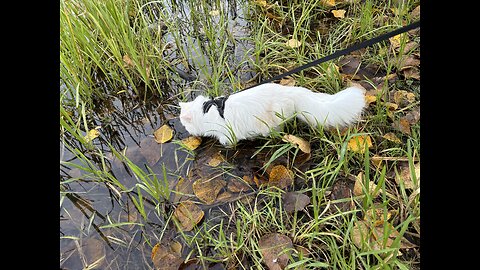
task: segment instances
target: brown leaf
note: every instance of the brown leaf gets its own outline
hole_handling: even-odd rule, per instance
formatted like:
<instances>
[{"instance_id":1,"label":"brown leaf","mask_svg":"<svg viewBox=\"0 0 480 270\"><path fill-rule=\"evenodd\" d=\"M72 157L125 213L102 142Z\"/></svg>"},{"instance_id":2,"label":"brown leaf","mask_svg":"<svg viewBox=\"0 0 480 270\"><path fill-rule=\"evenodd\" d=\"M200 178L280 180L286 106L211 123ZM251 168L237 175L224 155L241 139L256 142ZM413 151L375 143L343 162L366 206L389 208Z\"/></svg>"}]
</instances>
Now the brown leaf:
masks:
<instances>
[{"instance_id":1,"label":"brown leaf","mask_svg":"<svg viewBox=\"0 0 480 270\"><path fill-rule=\"evenodd\" d=\"M281 165L275 165L271 170L269 174L269 180L268 184L272 186L275 186L281 189L283 189L293 184L293 172L286 168L285 166Z\"/></svg>"},{"instance_id":2,"label":"brown leaf","mask_svg":"<svg viewBox=\"0 0 480 270\"><path fill-rule=\"evenodd\" d=\"M258 243L260 251L262 255L264 262L270 270L279 270L284 269L288 265L289 259L291 252L292 247L293 249L293 244L290 238L284 235L276 233L271 233L265 235L261 237Z\"/></svg>"},{"instance_id":3,"label":"brown leaf","mask_svg":"<svg viewBox=\"0 0 480 270\"><path fill-rule=\"evenodd\" d=\"M255 184L254 183L253 179L246 175L244 175L242 180L235 178L230 178L228 182L227 189L232 192L236 193L241 192L248 191L252 189L250 186L251 184Z\"/></svg>"},{"instance_id":4,"label":"brown leaf","mask_svg":"<svg viewBox=\"0 0 480 270\"><path fill-rule=\"evenodd\" d=\"M385 210L382 206L381 204L373 204L372 206L365 211L364 220L367 221L374 226L381 226L391 218L392 216L393 211L388 211L385 215Z\"/></svg>"},{"instance_id":5,"label":"brown leaf","mask_svg":"<svg viewBox=\"0 0 480 270\"><path fill-rule=\"evenodd\" d=\"M192 182L184 179L183 177L180 177L175 187L174 197L173 200L174 202L178 202L183 200L193 194Z\"/></svg>"},{"instance_id":6,"label":"brown leaf","mask_svg":"<svg viewBox=\"0 0 480 270\"><path fill-rule=\"evenodd\" d=\"M212 158L209 160L208 165L212 167L216 167L224 161L225 161L225 159L223 155L222 156L221 151L217 151L217 152L213 154Z\"/></svg>"},{"instance_id":7,"label":"brown leaf","mask_svg":"<svg viewBox=\"0 0 480 270\"><path fill-rule=\"evenodd\" d=\"M173 241L165 241L165 243L157 243L152 249L151 258L156 269L169 270L178 270L180 266L184 261L181 256L182 251L182 246L179 242Z\"/></svg>"},{"instance_id":8,"label":"brown leaf","mask_svg":"<svg viewBox=\"0 0 480 270\"><path fill-rule=\"evenodd\" d=\"M285 192L287 193L283 194L283 198L284 208L287 213L292 213L294 212L303 210L310 202L310 197L304 194L297 192Z\"/></svg>"},{"instance_id":9,"label":"brown leaf","mask_svg":"<svg viewBox=\"0 0 480 270\"><path fill-rule=\"evenodd\" d=\"M347 145L347 149L358 153L364 153L365 151L365 147L369 148L373 146L371 139L371 137L367 135L359 135L357 136L353 136L349 141Z\"/></svg>"},{"instance_id":10,"label":"brown leaf","mask_svg":"<svg viewBox=\"0 0 480 270\"><path fill-rule=\"evenodd\" d=\"M352 200L344 200L352 197L352 194L355 182L347 178L340 178L335 181L332 187L330 195L330 201L343 200L341 201L332 203L332 208L331 208L333 212L344 212L352 210L355 206Z\"/></svg>"},{"instance_id":11,"label":"brown leaf","mask_svg":"<svg viewBox=\"0 0 480 270\"><path fill-rule=\"evenodd\" d=\"M191 231L194 227L194 226L200 222L204 215L203 210L194 203L190 201L182 201L176 208L174 212L174 216L180 224L181 229L184 231Z\"/></svg>"},{"instance_id":12,"label":"brown leaf","mask_svg":"<svg viewBox=\"0 0 480 270\"><path fill-rule=\"evenodd\" d=\"M214 203L220 191L226 186L226 182L224 180L216 178L212 178L214 179L200 179L194 182L192 186L193 188L194 193L200 200L209 205Z\"/></svg>"},{"instance_id":13,"label":"brown leaf","mask_svg":"<svg viewBox=\"0 0 480 270\"><path fill-rule=\"evenodd\" d=\"M100 269L104 266L106 261L105 259L106 255L105 242L94 238L86 238L88 239L83 239L82 244L80 248L79 253L82 254L87 264L92 266L92 269ZM94 264L97 267L93 267Z\"/></svg>"},{"instance_id":14,"label":"brown leaf","mask_svg":"<svg viewBox=\"0 0 480 270\"><path fill-rule=\"evenodd\" d=\"M420 18L420 5L419 5L414 9L412 10L410 14L413 17L411 18L417 19L415 18Z\"/></svg>"},{"instance_id":15,"label":"brown leaf","mask_svg":"<svg viewBox=\"0 0 480 270\"><path fill-rule=\"evenodd\" d=\"M201 137L195 136L189 136L181 141L184 147L185 146L187 149L191 150L195 150L200 145L202 141Z\"/></svg>"},{"instance_id":16,"label":"brown leaf","mask_svg":"<svg viewBox=\"0 0 480 270\"><path fill-rule=\"evenodd\" d=\"M410 125L413 125L417 123L420 119L420 112L419 108L417 108L409 112L405 115L404 119L410 123Z\"/></svg>"},{"instance_id":17,"label":"brown leaf","mask_svg":"<svg viewBox=\"0 0 480 270\"><path fill-rule=\"evenodd\" d=\"M411 135L410 124L405 118L406 117L403 117L399 119L398 120L393 122L392 125L394 128L400 131L405 134Z\"/></svg>"},{"instance_id":18,"label":"brown leaf","mask_svg":"<svg viewBox=\"0 0 480 270\"><path fill-rule=\"evenodd\" d=\"M146 160L150 166L152 166L156 164L161 157L161 150L159 145L153 138L149 137L146 137L140 142L140 146L139 150L142 155Z\"/></svg>"},{"instance_id":19,"label":"brown leaf","mask_svg":"<svg viewBox=\"0 0 480 270\"><path fill-rule=\"evenodd\" d=\"M402 142L393 132L389 132L382 136L384 138L390 141L397 143L402 143Z\"/></svg>"},{"instance_id":20,"label":"brown leaf","mask_svg":"<svg viewBox=\"0 0 480 270\"><path fill-rule=\"evenodd\" d=\"M128 55L124 55L123 58L124 64L129 67L131 67L135 66L135 63L133 61Z\"/></svg>"},{"instance_id":21,"label":"brown leaf","mask_svg":"<svg viewBox=\"0 0 480 270\"><path fill-rule=\"evenodd\" d=\"M413 55L406 55L408 56L404 56L398 68L399 71L401 71L408 68L417 67L420 65L420 60L416 57Z\"/></svg>"},{"instance_id":22,"label":"brown leaf","mask_svg":"<svg viewBox=\"0 0 480 270\"><path fill-rule=\"evenodd\" d=\"M169 126L165 124L154 132L154 137L156 142L161 144L166 142L172 139L173 137L173 129Z\"/></svg>"},{"instance_id":23,"label":"brown leaf","mask_svg":"<svg viewBox=\"0 0 480 270\"><path fill-rule=\"evenodd\" d=\"M415 189L419 186L420 176L420 162L415 163L414 166L414 172L416 179L416 185L414 182L412 178L411 177L411 173L410 168L407 161L407 163L402 166L402 165L399 166L399 170L398 174L395 175L395 181L399 186L401 182L402 183L406 189Z\"/></svg>"},{"instance_id":24,"label":"brown leaf","mask_svg":"<svg viewBox=\"0 0 480 270\"><path fill-rule=\"evenodd\" d=\"M287 47L294 48L300 47L302 43L298 40L293 38L289 40L285 43Z\"/></svg>"},{"instance_id":25,"label":"brown leaf","mask_svg":"<svg viewBox=\"0 0 480 270\"><path fill-rule=\"evenodd\" d=\"M354 196L364 195L365 194L364 190L366 190L369 194L375 198L379 195L380 191L380 190L376 191L374 190L378 187L377 186L373 181L369 181L369 186L367 189L364 184L363 172L361 172L357 175L353 191Z\"/></svg>"},{"instance_id":26,"label":"brown leaf","mask_svg":"<svg viewBox=\"0 0 480 270\"><path fill-rule=\"evenodd\" d=\"M281 79L279 83L280 85L289 86L295 86L295 79L291 77L286 77L288 78Z\"/></svg>"},{"instance_id":27,"label":"brown leaf","mask_svg":"<svg viewBox=\"0 0 480 270\"><path fill-rule=\"evenodd\" d=\"M410 67L403 70L403 75L404 75L406 79L413 79L420 80L420 72L418 68L414 67Z\"/></svg>"},{"instance_id":28,"label":"brown leaf","mask_svg":"<svg viewBox=\"0 0 480 270\"><path fill-rule=\"evenodd\" d=\"M399 105L399 107L404 107L409 105L415 101L415 94L404 90L399 90L394 93L394 100L397 105Z\"/></svg>"},{"instance_id":29,"label":"brown leaf","mask_svg":"<svg viewBox=\"0 0 480 270\"><path fill-rule=\"evenodd\" d=\"M293 135L287 134L283 136L283 141L289 142L293 144L298 147L301 151L305 153L309 153L311 152L310 143L305 140L304 139Z\"/></svg>"}]
</instances>

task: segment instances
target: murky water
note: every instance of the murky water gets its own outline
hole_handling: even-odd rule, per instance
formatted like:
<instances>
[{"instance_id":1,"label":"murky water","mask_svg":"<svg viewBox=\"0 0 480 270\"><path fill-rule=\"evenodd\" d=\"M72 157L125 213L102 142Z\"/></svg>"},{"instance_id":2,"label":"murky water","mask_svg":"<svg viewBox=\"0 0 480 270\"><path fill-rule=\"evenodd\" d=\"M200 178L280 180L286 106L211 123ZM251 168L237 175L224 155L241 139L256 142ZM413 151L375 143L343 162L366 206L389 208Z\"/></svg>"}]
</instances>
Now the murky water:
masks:
<instances>
[{"instance_id":1,"label":"murky water","mask_svg":"<svg viewBox=\"0 0 480 270\"><path fill-rule=\"evenodd\" d=\"M228 170L233 174L251 173L258 169L247 165L248 156L254 154L255 146L250 147L250 152L241 154L215 146L213 141L204 141L194 156L174 142L186 138L188 134L178 120L178 107L168 98L164 101L153 98L144 102L137 100L112 98L97 105L97 111L91 122L92 126L99 127L100 136L92 142L101 152L86 148L73 138L64 137L60 149L61 163L60 170L61 190L62 194L60 213L60 269L154 269L151 256L153 246L162 239L175 238L176 234L173 226L168 226L163 213L172 209L172 203L179 201L182 197L172 193L169 201L162 205L162 209L156 208L152 198L143 193L145 211L148 222L144 222L132 199L139 196L136 186L139 181L128 166L115 157L112 147L117 151L121 152L146 173L155 174L162 180L166 174L170 189L175 190L180 179L192 179L191 174L201 174L212 175L216 173L214 168L210 171L201 169L214 152L220 152L234 162L238 158L245 160L238 166L233 166ZM251 77L251 73L241 71L245 66L242 62L249 45L242 38L248 34L247 24L243 17L241 7L234 1L221 1L222 5L228 11L228 28L237 42L229 48L229 62L239 65L235 74L245 79ZM189 18L190 6L184 5L166 10L190 27L183 28L180 34L185 41L184 45L197 44L197 48L183 48L191 54L188 65L178 64L178 69L185 70L201 81L203 72L196 72L205 67L211 72L213 68L207 57L198 55L201 36L189 35L189 30L195 25ZM169 124L175 131L174 141L158 145L154 140L152 133L163 124ZM225 201L203 206L207 217L222 216L220 209L230 199L226 198ZM122 192L109 181L99 181L98 171L113 176L131 192ZM194 261L182 266L181 269L198 269ZM186 82L173 91L178 93L191 86ZM72 152L74 148L86 158L81 160ZM214 269L224 269L220 264L213 264L207 267ZM167 33L166 40L173 42L172 34ZM167 57L175 59L176 55L173 50ZM227 179L227 173L217 173L223 179ZM186 255L190 250L186 247L183 251ZM92 164L86 164L87 160Z\"/></svg>"}]
</instances>

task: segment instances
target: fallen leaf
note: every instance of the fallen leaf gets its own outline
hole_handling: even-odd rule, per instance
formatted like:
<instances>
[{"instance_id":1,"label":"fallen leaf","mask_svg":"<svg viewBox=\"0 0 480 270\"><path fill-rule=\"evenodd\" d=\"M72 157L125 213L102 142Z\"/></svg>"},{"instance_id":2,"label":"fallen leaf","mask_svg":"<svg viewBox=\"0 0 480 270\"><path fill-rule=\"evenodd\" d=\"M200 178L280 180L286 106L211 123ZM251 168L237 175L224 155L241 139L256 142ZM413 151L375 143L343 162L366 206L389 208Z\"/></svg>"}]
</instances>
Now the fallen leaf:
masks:
<instances>
[{"instance_id":1,"label":"fallen leaf","mask_svg":"<svg viewBox=\"0 0 480 270\"><path fill-rule=\"evenodd\" d=\"M286 134L283 138L284 141L289 142L293 144L299 148L302 152L306 153L310 153L311 151L310 143L305 140L304 139L290 134Z\"/></svg>"},{"instance_id":2,"label":"fallen leaf","mask_svg":"<svg viewBox=\"0 0 480 270\"><path fill-rule=\"evenodd\" d=\"M216 167L225 160L224 156L222 155L220 151L219 151L215 153L210 160L209 159L208 165L212 167Z\"/></svg>"},{"instance_id":3,"label":"fallen leaf","mask_svg":"<svg viewBox=\"0 0 480 270\"><path fill-rule=\"evenodd\" d=\"M94 238L86 238L88 239L83 239L82 244L80 248L79 253L82 254L86 264L90 265L94 269L101 269L105 265L106 259L105 261L106 255L105 242Z\"/></svg>"},{"instance_id":4,"label":"fallen leaf","mask_svg":"<svg viewBox=\"0 0 480 270\"><path fill-rule=\"evenodd\" d=\"M377 98L375 95L370 95L366 94L365 97L365 101L367 105L367 106L374 102L376 102Z\"/></svg>"},{"instance_id":5,"label":"fallen leaf","mask_svg":"<svg viewBox=\"0 0 480 270\"><path fill-rule=\"evenodd\" d=\"M228 181L227 188L230 191L235 193L247 191L253 189L249 186L254 183L252 178L251 178L246 175L244 175L242 180L235 178L230 178L230 181Z\"/></svg>"},{"instance_id":6,"label":"fallen leaf","mask_svg":"<svg viewBox=\"0 0 480 270\"><path fill-rule=\"evenodd\" d=\"M407 113L404 117L404 119L410 123L410 125L413 125L417 123L420 119L420 109L418 108L415 109Z\"/></svg>"},{"instance_id":7,"label":"fallen leaf","mask_svg":"<svg viewBox=\"0 0 480 270\"><path fill-rule=\"evenodd\" d=\"M404 118L406 117L401 117L401 118L397 120L392 123L393 128L394 128L400 131L405 134L411 135L410 123Z\"/></svg>"},{"instance_id":8,"label":"fallen leaf","mask_svg":"<svg viewBox=\"0 0 480 270\"><path fill-rule=\"evenodd\" d=\"M364 183L363 172L360 172L357 176L355 182L353 190L353 194L356 196L365 195L364 189L365 190L374 198L375 198L379 195L380 191L379 189L375 193L375 189L378 187L377 186L373 181L369 181L369 185L368 189L364 187Z\"/></svg>"},{"instance_id":9,"label":"fallen leaf","mask_svg":"<svg viewBox=\"0 0 480 270\"><path fill-rule=\"evenodd\" d=\"M364 220L367 221L374 226L381 226L386 222L388 222L392 216L393 211L388 211L385 214L385 210L381 204L373 204L372 206L365 211Z\"/></svg>"},{"instance_id":10,"label":"fallen leaf","mask_svg":"<svg viewBox=\"0 0 480 270\"><path fill-rule=\"evenodd\" d=\"M282 195L283 199L284 208L287 213L292 213L294 212L303 210L310 202L310 197L304 194L297 192L286 192L286 193Z\"/></svg>"},{"instance_id":11,"label":"fallen leaf","mask_svg":"<svg viewBox=\"0 0 480 270\"><path fill-rule=\"evenodd\" d=\"M281 165L275 165L271 170L269 174L269 180L268 184L272 186L275 186L281 189L283 189L293 184L293 172L286 168L285 166Z\"/></svg>"},{"instance_id":12,"label":"fallen leaf","mask_svg":"<svg viewBox=\"0 0 480 270\"><path fill-rule=\"evenodd\" d=\"M373 146L370 135L359 135L357 136L353 136L349 141L347 145L347 149L358 153L364 153L365 151L365 147L369 148Z\"/></svg>"},{"instance_id":13,"label":"fallen leaf","mask_svg":"<svg viewBox=\"0 0 480 270\"><path fill-rule=\"evenodd\" d=\"M263 6L261 7L266 7L267 5L267 4L266 0L255 0L254 2L258 5Z\"/></svg>"},{"instance_id":14,"label":"fallen leaf","mask_svg":"<svg viewBox=\"0 0 480 270\"><path fill-rule=\"evenodd\" d=\"M340 10L332 10L331 12L333 13L334 17L338 18L342 18L346 17L344 16L346 12L347 11L342 9Z\"/></svg>"},{"instance_id":15,"label":"fallen leaf","mask_svg":"<svg viewBox=\"0 0 480 270\"><path fill-rule=\"evenodd\" d=\"M275 15L267 11L265 14L266 16L267 17L278 22L281 22L282 21L282 17L278 16Z\"/></svg>"},{"instance_id":16,"label":"fallen leaf","mask_svg":"<svg viewBox=\"0 0 480 270\"><path fill-rule=\"evenodd\" d=\"M419 186L420 176L420 162L415 163L414 166L414 174L417 182L415 184L411 176L411 171L407 161L406 164L402 165L399 166L399 172L395 174L395 181L399 186L402 182L406 189L415 189Z\"/></svg>"},{"instance_id":17,"label":"fallen leaf","mask_svg":"<svg viewBox=\"0 0 480 270\"><path fill-rule=\"evenodd\" d=\"M369 226L367 221L361 220L355 222L353 228L352 227L351 239L355 246L362 250L365 250L369 248L371 234Z\"/></svg>"},{"instance_id":18,"label":"fallen leaf","mask_svg":"<svg viewBox=\"0 0 480 270\"><path fill-rule=\"evenodd\" d=\"M398 109L398 105L394 103L390 102L384 102L385 107L390 111L394 111Z\"/></svg>"},{"instance_id":19,"label":"fallen leaf","mask_svg":"<svg viewBox=\"0 0 480 270\"><path fill-rule=\"evenodd\" d=\"M132 60L128 55L124 55L123 58L123 60L126 66L132 67L136 65L135 64Z\"/></svg>"},{"instance_id":20,"label":"fallen leaf","mask_svg":"<svg viewBox=\"0 0 480 270\"><path fill-rule=\"evenodd\" d=\"M234 196L235 195L228 191L224 191L217 196L216 201L216 202L221 203L227 202L231 200Z\"/></svg>"},{"instance_id":21,"label":"fallen leaf","mask_svg":"<svg viewBox=\"0 0 480 270\"><path fill-rule=\"evenodd\" d=\"M404 90L399 90L394 93L394 100L396 104L400 107L404 107L409 105L415 101L415 94Z\"/></svg>"},{"instance_id":22,"label":"fallen leaf","mask_svg":"<svg viewBox=\"0 0 480 270\"><path fill-rule=\"evenodd\" d=\"M170 270L178 270L180 265L184 262L181 256L182 245L178 242L174 241L169 241L165 243L157 243L152 249L151 258L154 265L155 269Z\"/></svg>"},{"instance_id":23,"label":"fallen leaf","mask_svg":"<svg viewBox=\"0 0 480 270\"><path fill-rule=\"evenodd\" d=\"M165 124L154 132L154 137L156 142L161 144L166 142L172 139L173 137L173 130L169 125Z\"/></svg>"},{"instance_id":24,"label":"fallen leaf","mask_svg":"<svg viewBox=\"0 0 480 270\"><path fill-rule=\"evenodd\" d=\"M192 186L193 187L193 191L194 193L200 200L209 205L214 203L220 191L226 186L226 182L224 180L216 178L212 178L214 179L200 179L194 182Z\"/></svg>"},{"instance_id":25,"label":"fallen leaf","mask_svg":"<svg viewBox=\"0 0 480 270\"><path fill-rule=\"evenodd\" d=\"M302 43L298 40L293 38L289 40L285 43L287 47L294 48L300 47Z\"/></svg>"},{"instance_id":26,"label":"fallen leaf","mask_svg":"<svg viewBox=\"0 0 480 270\"><path fill-rule=\"evenodd\" d=\"M289 86L295 86L295 82L294 78L290 77L286 77L288 78L281 79L279 83L280 85Z\"/></svg>"},{"instance_id":27,"label":"fallen leaf","mask_svg":"<svg viewBox=\"0 0 480 270\"><path fill-rule=\"evenodd\" d=\"M321 0L321 3L326 6L328 7L332 7L336 5L335 0Z\"/></svg>"},{"instance_id":28,"label":"fallen leaf","mask_svg":"<svg viewBox=\"0 0 480 270\"><path fill-rule=\"evenodd\" d=\"M192 182L187 180L184 179L186 178L180 177L175 187L173 202L178 202L183 200L193 194Z\"/></svg>"},{"instance_id":29,"label":"fallen leaf","mask_svg":"<svg viewBox=\"0 0 480 270\"><path fill-rule=\"evenodd\" d=\"M402 71L406 69L414 67L418 67L420 64L420 60L416 57L413 55L408 55L403 57L398 67L398 71Z\"/></svg>"},{"instance_id":30,"label":"fallen leaf","mask_svg":"<svg viewBox=\"0 0 480 270\"><path fill-rule=\"evenodd\" d=\"M403 70L402 69L403 75L404 75L406 79L414 79L419 80L420 78L420 72L418 68L414 67L409 67L411 68L407 68Z\"/></svg>"},{"instance_id":31,"label":"fallen leaf","mask_svg":"<svg viewBox=\"0 0 480 270\"><path fill-rule=\"evenodd\" d=\"M333 183L330 195L330 200L333 201L342 200L340 201L332 203L332 211L337 212L344 212L352 210L355 206L353 200L344 200L346 199L350 199L352 196L354 185L355 182L347 178L339 178Z\"/></svg>"},{"instance_id":32,"label":"fallen leaf","mask_svg":"<svg viewBox=\"0 0 480 270\"><path fill-rule=\"evenodd\" d=\"M84 138L86 142L89 142L98 137L99 137L100 133L97 126L97 128L92 129L88 131Z\"/></svg>"},{"instance_id":33,"label":"fallen leaf","mask_svg":"<svg viewBox=\"0 0 480 270\"><path fill-rule=\"evenodd\" d=\"M202 141L201 137L197 136L189 136L181 141L183 145L184 146L188 149L191 150L195 150L200 145Z\"/></svg>"},{"instance_id":34,"label":"fallen leaf","mask_svg":"<svg viewBox=\"0 0 480 270\"><path fill-rule=\"evenodd\" d=\"M174 216L180 224L181 229L184 231L191 231L194 227L194 226L200 222L204 215L204 211L194 203L190 201L182 201L176 208L174 212Z\"/></svg>"},{"instance_id":35,"label":"fallen leaf","mask_svg":"<svg viewBox=\"0 0 480 270\"><path fill-rule=\"evenodd\" d=\"M219 10L213 10L209 12L209 15L212 16L217 16L221 13L220 12Z\"/></svg>"},{"instance_id":36,"label":"fallen leaf","mask_svg":"<svg viewBox=\"0 0 480 270\"><path fill-rule=\"evenodd\" d=\"M146 160L150 166L154 166L158 161L161 157L161 150L159 145L158 144L153 138L149 137L145 137L140 143L140 147L139 150L142 155Z\"/></svg>"},{"instance_id":37,"label":"fallen leaf","mask_svg":"<svg viewBox=\"0 0 480 270\"><path fill-rule=\"evenodd\" d=\"M260 251L262 255L264 263L267 265L268 269L273 270L285 269L288 264L291 251L293 244L290 238L284 235L276 233L271 233L265 235L261 237L258 243Z\"/></svg>"},{"instance_id":38,"label":"fallen leaf","mask_svg":"<svg viewBox=\"0 0 480 270\"><path fill-rule=\"evenodd\" d=\"M414 8L410 14L412 17L413 18L420 18L420 5L418 5L415 9Z\"/></svg>"},{"instance_id":39,"label":"fallen leaf","mask_svg":"<svg viewBox=\"0 0 480 270\"><path fill-rule=\"evenodd\" d=\"M382 136L384 138L390 141L397 143L402 143L402 142L393 132L389 132Z\"/></svg>"},{"instance_id":40,"label":"fallen leaf","mask_svg":"<svg viewBox=\"0 0 480 270\"><path fill-rule=\"evenodd\" d=\"M393 36L394 37L389 38L389 40L391 44L391 48L396 49L400 47L403 40L405 40L405 43L408 40L406 34L404 33Z\"/></svg>"}]
</instances>

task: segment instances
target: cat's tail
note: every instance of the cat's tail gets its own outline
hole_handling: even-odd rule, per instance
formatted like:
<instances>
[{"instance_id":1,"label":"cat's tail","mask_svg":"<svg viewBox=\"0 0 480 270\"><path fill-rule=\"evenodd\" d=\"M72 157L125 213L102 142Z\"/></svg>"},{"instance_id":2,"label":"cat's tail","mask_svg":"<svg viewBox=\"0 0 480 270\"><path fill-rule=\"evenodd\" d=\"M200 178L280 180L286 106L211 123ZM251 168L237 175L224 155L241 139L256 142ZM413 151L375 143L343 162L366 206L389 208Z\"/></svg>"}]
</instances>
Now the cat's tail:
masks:
<instances>
[{"instance_id":1,"label":"cat's tail","mask_svg":"<svg viewBox=\"0 0 480 270\"><path fill-rule=\"evenodd\" d=\"M298 114L297 117L301 120L315 126L318 124L329 127L341 126L348 126L359 120L361 114L366 104L364 94L366 90L356 86L351 86L333 95L322 93L317 93L309 91L308 98L302 95L295 96L295 106Z\"/></svg>"}]
</instances>

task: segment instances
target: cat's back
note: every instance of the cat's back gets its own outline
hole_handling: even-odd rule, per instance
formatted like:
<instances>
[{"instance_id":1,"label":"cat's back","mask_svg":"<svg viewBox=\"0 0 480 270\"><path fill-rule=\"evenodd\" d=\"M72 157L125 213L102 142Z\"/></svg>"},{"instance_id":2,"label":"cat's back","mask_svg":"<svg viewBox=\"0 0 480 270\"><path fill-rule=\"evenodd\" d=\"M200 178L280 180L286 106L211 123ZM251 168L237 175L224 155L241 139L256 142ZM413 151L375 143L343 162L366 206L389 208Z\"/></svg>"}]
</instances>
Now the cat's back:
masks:
<instances>
[{"instance_id":1,"label":"cat's back","mask_svg":"<svg viewBox=\"0 0 480 270\"><path fill-rule=\"evenodd\" d=\"M234 99L239 102L242 99L261 99L266 100L274 98L278 99L279 98L289 98L293 95L297 95L309 90L302 87L288 86L284 86L279 84L271 83L266 83L246 90L235 93L230 98Z\"/></svg>"}]
</instances>

